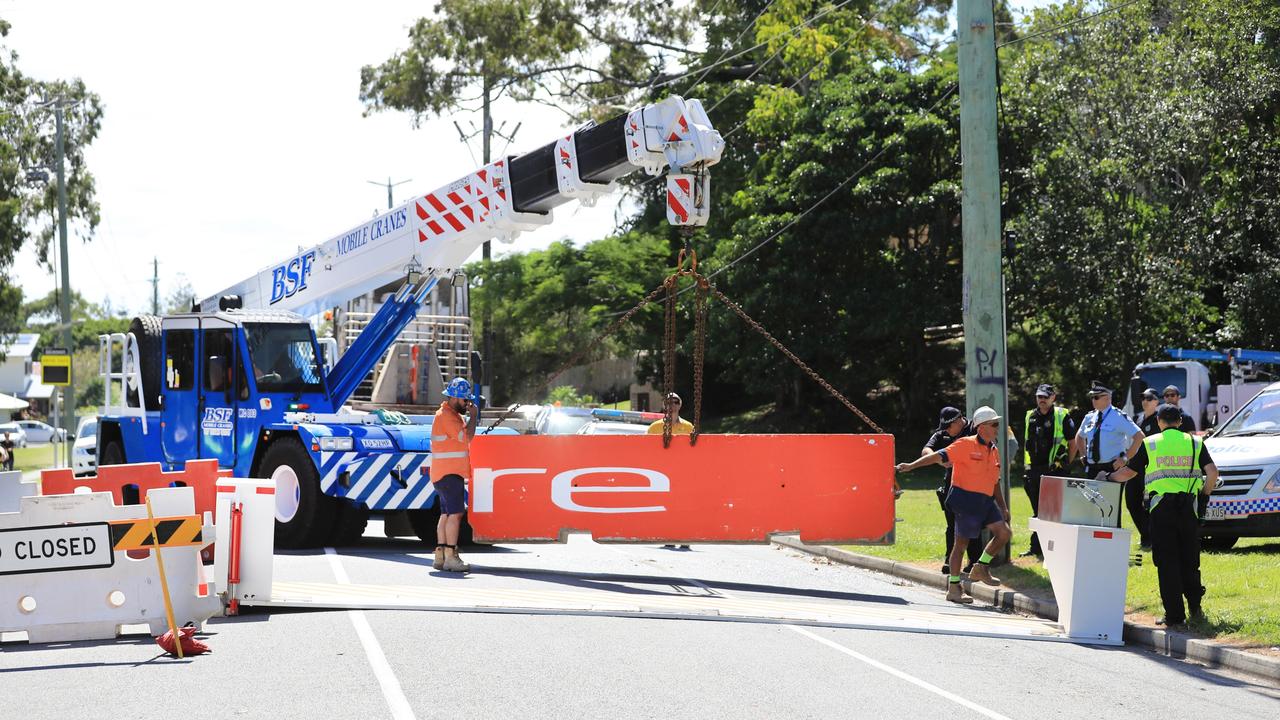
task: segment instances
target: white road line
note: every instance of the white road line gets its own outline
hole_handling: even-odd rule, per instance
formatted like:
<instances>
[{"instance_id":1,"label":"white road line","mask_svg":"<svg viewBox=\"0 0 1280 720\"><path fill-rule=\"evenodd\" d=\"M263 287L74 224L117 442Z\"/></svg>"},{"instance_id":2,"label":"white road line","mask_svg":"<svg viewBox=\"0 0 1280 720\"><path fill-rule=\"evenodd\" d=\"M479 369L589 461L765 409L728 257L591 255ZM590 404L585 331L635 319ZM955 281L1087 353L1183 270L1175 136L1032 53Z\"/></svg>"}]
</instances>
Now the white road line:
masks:
<instances>
[{"instance_id":1,"label":"white road line","mask_svg":"<svg viewBox=\"0 0 1280 720\"><path fill-rule=\"evenodd\" d=\"M789 629L869 665L970 709L984 716L998 720L1011 720L1006 716L976 704L962 697L864 655L828 639L822 637L803 628L792 625L784 625Z\"/></svg>"},{"instance_id":2,"label":"white road line","mask_svg":"<svg viewBox=\"0 0 1280 720\"><path fill-rule=\"evenodd\" d=\"M391 712L391 716L397 720L415 720L415 716L389 663L367 620L364 612L360 610L348 610L349 615ZM350 581L334 548L326 547L325 552L328 557L338 584L349 585Z\"/></svg>"},{"instance_id":3,"label":"white road line","mask_svg":"<svg viewBox=\"0 0 1280 720\"><path fill-rule=\"evenodd\" d=\"M946 690L862 654L801 627L793 625L782 625L801 635L827 646L873 667L965 707L994 720L1012 720L1009 717L979 705ZM685 580L710 592L717 592L697 579L686 577ZM719 593L723 598L734 599L730 595Z\"/></svg>"}]
</instances>

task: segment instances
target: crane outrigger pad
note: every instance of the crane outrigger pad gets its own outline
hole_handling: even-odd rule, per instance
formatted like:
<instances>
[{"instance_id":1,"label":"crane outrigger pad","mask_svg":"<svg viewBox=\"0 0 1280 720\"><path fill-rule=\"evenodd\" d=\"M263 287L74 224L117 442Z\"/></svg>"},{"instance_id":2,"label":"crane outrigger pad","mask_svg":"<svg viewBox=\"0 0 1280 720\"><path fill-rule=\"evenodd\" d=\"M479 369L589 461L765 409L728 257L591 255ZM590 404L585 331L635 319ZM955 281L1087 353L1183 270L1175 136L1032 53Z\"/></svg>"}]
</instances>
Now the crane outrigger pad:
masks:
<instances>
[{"instance_id":1,"label":"crane outrigger pad","mask_svg":"<svg viewBox=\"0 0 1280 720\"><path fill-rule=\"evenodd\" d=\"M676 436L664 450L661 436L477 436L472 444L468 518L477 540L485 542L563 542L568 533L587 533L600 543L767 543L773 534L798 533L805 543L888 544L894 525L894 451L892 435L701 435L693 446L687 436Z\"/></svg>"}]
</instances>

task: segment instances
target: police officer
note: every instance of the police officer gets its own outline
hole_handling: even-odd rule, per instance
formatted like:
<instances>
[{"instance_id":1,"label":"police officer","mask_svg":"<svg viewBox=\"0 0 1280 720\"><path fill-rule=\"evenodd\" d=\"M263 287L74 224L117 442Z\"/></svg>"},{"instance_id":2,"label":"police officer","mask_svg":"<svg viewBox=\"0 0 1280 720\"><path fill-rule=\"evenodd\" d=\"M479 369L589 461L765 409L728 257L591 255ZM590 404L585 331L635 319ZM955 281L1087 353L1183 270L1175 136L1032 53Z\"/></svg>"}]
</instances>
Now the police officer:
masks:
<instances>
[{"instance_id":1,"label":"police officer","mask_svg":"<svg viewBox=\"0 0 1280 720\"><path fill-rule=\"evenodd\" d=\"M1022 438L1025 465L1024 486L1032 507L1032 516L1036 517L1038 513L1040 479L1047 472L1059 472L1073 462L1075 454L1072 445L1076 432L1076 426L1065 408L1055 405L1056 391L1051 384L1040 384L1036 392L1036 407L1026 412ZM1037 535L1032 533L1030 547L1021 557L1035 555L1043 560L1043 552Z\"/></svg>"},{"instance_id":2,"label":"police officer","mask_svg":"<svg viewBox=\"0 0 1280 720\"><path fill-rule=\"evenodd\" d=\"M1149 515L1143 490L1145 467L1138 470L1138 475L1133 481L1125 483L1124 494L1125 504L1138 531L1141 550L1150 550L1150 539L1148 531ZM1157 416L1157 409L1160 404L1160 397L1154 389L1148 387L1141 395L1141 414L1134 418L1146 438L1154 437L1160 433Z\"/></svg>"},{"instance_id":3,"label":"police officer","mask_svg":"<svg viewBox=\"0 0 1280 720\"><path fill-rule=\"evenodd\" d=\"M1181 413L1181 420L1178 429L1187 433L1195 432L1196 428L1193 418L1180 408L1181 393L1177 386L1171 384L1164 388L1162 395L1164 402L1178 407Z\"/></svg>"},{"instance_id":4,"label":"police officer","mask_svg":"<svg viewBox=\"0 0 1280 720\"><path fill-rule=\"evenodd\" d=\"M1107 472L1123 468L1138 451L1145 436L1133 422L1112 404L1112 390L1095 379L1088 394L1093 408L1084 418L1074 441L1077 456L1081 457L1085 465L1086 477L1094 477L1101 472Z\"/></svg>"},{"instance_id":5,"label":"police officer","mask_svg":"<svg viewBox=\"0 0 1280 720\"><path fill-rule=\"evenodd\" d=\"M1202 598L1205 588L1201 585L1199 517L1218 479L1218 471L1201 439L1178 429L1182 421L1182 411L1177 406L1166 403L1159 406L1156 414L1161 433L1146 440L1127 466L1107 475L1107 479L1124 482L1145 471L1144 493L1149 506L1153 559L1157 567L1160 593L1165 615L1156 622L1169 626L1184 624L1187 619L1182 600L1186 597L1188 610L1192 618L1203 618Z\"/></svg>"}]
</instances>

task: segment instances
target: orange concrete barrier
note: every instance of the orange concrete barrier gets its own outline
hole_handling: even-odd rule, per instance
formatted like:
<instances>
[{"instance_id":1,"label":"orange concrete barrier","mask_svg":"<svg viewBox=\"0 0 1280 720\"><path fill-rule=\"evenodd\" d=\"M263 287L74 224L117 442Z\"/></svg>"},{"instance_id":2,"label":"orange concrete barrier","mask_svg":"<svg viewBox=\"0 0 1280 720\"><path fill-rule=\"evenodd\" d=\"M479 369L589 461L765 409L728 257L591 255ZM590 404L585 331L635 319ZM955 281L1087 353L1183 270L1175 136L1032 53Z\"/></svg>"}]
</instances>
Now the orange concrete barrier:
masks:
<instances>
[{"instance_id":1,"label":"orange concrete barrier","mask_svg":"<svg viewBox=\"0 0 1280 720\"><path fill-rule=\"evenodd\" d=\"M192 487L194 491L195 515L202 517L205 512L214 513L216 497L215 485L219 477L231 477L232 470L219 470L217 459L201 459L187 462L183 471L163 472L160 463L145 463L102 466L97 468L98 474L76 478L70 468L48 469L41 471L41 495L75 494L77 488L87 488L89 492L111 492L115 505L144 504L149 490L178 486ZM212 559L212 548L202 551L206 559Z\"/></svg>"},{"instance_id":2,"label":"orange concrete barrier","mask_svg":"<svg viewBox=\"0 0 1280 720\"><path fill-rule=\"evenodd\" d=\"M675 437L670 448L663 449L661 436L479 436L471 445L473 477L469 484L469 520L476 538L485 541L562 541L566 532L585 531L601 542L767 542L771 534L798 532L805 543L887 543L894 526L893 437L889 435L704 435L690 448L687 437Z\"/></svg>"}]
</instances>

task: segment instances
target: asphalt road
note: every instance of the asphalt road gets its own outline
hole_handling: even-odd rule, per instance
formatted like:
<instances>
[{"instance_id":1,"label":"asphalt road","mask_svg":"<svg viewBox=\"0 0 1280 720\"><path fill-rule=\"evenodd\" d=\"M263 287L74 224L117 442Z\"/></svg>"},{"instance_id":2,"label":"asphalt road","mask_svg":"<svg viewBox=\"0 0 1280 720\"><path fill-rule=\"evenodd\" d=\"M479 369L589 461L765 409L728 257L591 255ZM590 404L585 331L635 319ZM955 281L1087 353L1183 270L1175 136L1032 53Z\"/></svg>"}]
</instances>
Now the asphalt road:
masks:
<instances>
[{"instance_id":1,"label":"asphalt road","mask_svg":"<svg viewBox=\"0 0 1280 720\"><path fill-rule=\"evenodd\" d=\"M213 654L181 661L161 656L149 636L129 636L109 642L40 646L10 641L0 644L0 718L380 718L696 717L701 718L940 718L1275 718L1280 712L1280 690L1256 680L1129 648L1104 648L1061 643L770 624L591 616L349 610L318 611L252 610L237 618L215 618L206 627ZM477 570L465 578L433 572L423 546L402 541L374 541L358 548L277 556L276 580L411 585L451 584L461 588L519 588L550 591L594 590L638 596L681 594L862 603L981 613L995 610L949 606L934 592L881 575L766 546L696 546L689 552L646 546L603 546L575 536L568 545L506 546L466 554Z\"/></svg>"}]
</instances>

